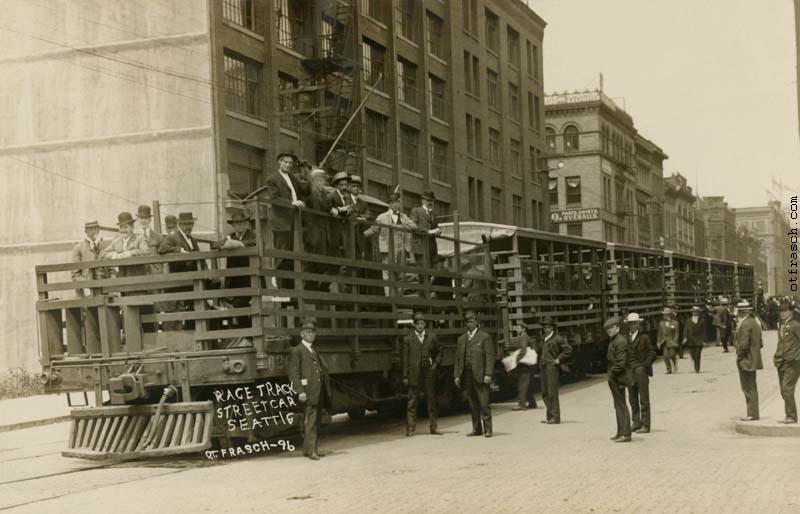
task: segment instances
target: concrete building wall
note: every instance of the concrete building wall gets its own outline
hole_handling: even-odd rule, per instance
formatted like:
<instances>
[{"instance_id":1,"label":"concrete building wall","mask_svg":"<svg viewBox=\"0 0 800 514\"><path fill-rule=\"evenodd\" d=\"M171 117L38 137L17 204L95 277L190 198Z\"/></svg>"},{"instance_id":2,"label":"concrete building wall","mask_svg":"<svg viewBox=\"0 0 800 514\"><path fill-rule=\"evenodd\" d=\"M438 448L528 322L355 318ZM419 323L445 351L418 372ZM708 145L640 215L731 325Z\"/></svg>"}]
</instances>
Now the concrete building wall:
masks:
<instances>
[{"instance_id":1,"label":"concrete building wall","mask_svg":"<svg viewBox=\"0 0 800 514\"><path fill-rule=\"evenodd\" d=\"M34 368L37 359L35 313L35 264L67 261L71 243L83 237L83 223L91 218L113 228L119 211L135 211L137 205L158 200L165 205L161 215L191 209L199 219L197 231L213 231L216 225L214 209L204 203L215 200L208 16L206 0L176 0L168 2L137 0L122 2L80 1L35 3L19 0L3 2L3 25L12 29L0 31L0 149L0 199L10 217L0 238L0 263L5 294L0 310L0 368L18 365Z\"/></svg>"}]
</instances>

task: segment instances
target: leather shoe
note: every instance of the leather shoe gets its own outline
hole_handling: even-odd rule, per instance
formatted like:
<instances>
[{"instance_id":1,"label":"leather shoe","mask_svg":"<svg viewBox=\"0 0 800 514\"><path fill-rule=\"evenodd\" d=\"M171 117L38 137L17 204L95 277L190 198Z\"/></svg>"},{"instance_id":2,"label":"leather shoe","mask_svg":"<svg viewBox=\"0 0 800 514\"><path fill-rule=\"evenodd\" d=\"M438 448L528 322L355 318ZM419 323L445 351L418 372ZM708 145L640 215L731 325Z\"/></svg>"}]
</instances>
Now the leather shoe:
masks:
<instances>
[{"instance_id":1,"label":"leather shoe","mask_svg":"<svg viewBox=\"0 0 800 514\"><path fill-rule=\"evenodd\" d=\"M787 418L783 420L778 420L778 423L783 424L796 424L798 421L795 419L789 418Z\"/></svg>"},{"instance_id":2,"label":"leather shoe","mask_svg":"<svg viewBox=\"0 0 800 514\"><path fill-rule=\"evenodd\" d=\"M635 432L642 428L642 425L636 425L632 427L632 431Z\"/></svg>"},{"instance_id":3,"label":"leather shoe","mask_svg":"<svg viewBox=\"0 0 800 514\"><path fill-rule=\"evenodd\" d=\"M312 454L308 456L309 459L314 460L320 460L320 456L316 453L312 453Z\"/></svg>"},{"instance_id":4,"label":"leather shoe","mask_svg":"<svg viewBox=\"0 0 800 514\"><path fill-rule=\"evenodd\" d=\"M759 419L758 417L748 416L740 418L740 421L746 422L749 421L755 421Z\"/></svg>"},{"instance_id":5,"label":"leather shoe","mask_svg":"<svg viewBox=\"0 0 800 514\"><path fill-rule=\"evenodd\" d=\"M618 435L613 436L609 439L612 441L615 441L621 437L622 437L622 436L618 434Z\"/></svg>"},{"instance_id":6,"label":"leather shoe","mask_svg":"<svg viewBox=\"0 0 800 514\"><path fill-rule=\"evenodd\" d=\"M407 437L410 437L414 435L414 431L407 431L406 434Z\"/></svg>"},{"instance_id":7,"label":"leather shoe","mask_svg":"<svg viewBox=\"0 0 800 514\"><path fill-rule=\"evenodd\" d=\"M620 437L613 440L613 442L617 443L630 442L631 442L631 436L620 436Z\"/></svg>"},{"instance_id":8,"label":"leather shoe","mask_svg":"<svg viewBox=\"0 0 800 514\"><path fill-rule=\"evenodd\" d=\"M514 406L511 410L514 411L519 411L528 409L524 406L516 405L518 406Z\"/></svg>"},{"instance_id":9,"label":"leather shoe","mask_svg":"<svg viewBox=\"0 0 800 514\"><path fill-rule=\"evenodd\" d=\"M435 429L430 431L431 435L445 435L440 431Z\"/></svg>"},{"instance_id":10,"label":"leather shoe","mask_svg":"<svg viewBox=\"0 0 800 514\"><path fill-rule=\"evenodd\" d=\"M644 426L635 431L637 433L648 433L650 432L650 428Z\"/></svg>"},{"instance_id":11,"label":"leather shoe","mask_svg":"<svg viewBox=\"0 0 800 514\"><path fill-rule=\"evenodd\" d=\"M550 419L552 420L548 420L544 423L549 424L560 424L560 420Z\"/></svg>"},{"instance_id":12,"label":"leather shoe","mask_svg":"<svg viewBox=\"0 0 800 514\"><path fill-rule=\"evenodd\" d=\"M537 409L537 404L528 404L528 409Z\"/></svg>"},{"instance_id":13,"label":"leather shoe","mask_svg":"<svg viewBox=\"0 0 800 514\"><path fill-rule=\"evenodd\" d=\"M490 431L488 431L483 434L485 438L491 438L492 436L492 432Z\"/></svg>"},{"instance_id":14,"label":"leather shoe","mask_svg":"<svg viewBox=\"0 0 800 514\"><path fill-rule=\"evenodd\" d=\"M544 424L548 424L552 421L549 419L545 419L547 420L541 420L540 423Z\"/></svg>"},{"instance_id":15,"label":"leather shoe","mask_svg":"<svg viewBox=\"0 0 800 514\"><path fill-rule=\"evenodd\" d=\"M468 437L480 436L483 435L482 432L479 432L473 431L465 435Z\"/></svg>"}]
</instances>

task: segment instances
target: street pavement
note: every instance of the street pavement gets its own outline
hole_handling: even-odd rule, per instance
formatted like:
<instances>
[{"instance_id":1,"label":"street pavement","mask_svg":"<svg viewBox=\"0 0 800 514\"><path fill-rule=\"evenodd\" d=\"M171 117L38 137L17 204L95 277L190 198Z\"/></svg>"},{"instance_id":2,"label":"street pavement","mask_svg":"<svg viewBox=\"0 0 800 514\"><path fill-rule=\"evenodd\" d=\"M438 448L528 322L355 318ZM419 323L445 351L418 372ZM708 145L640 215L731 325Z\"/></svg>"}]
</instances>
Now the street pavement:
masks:
<instances>
[{"instance_id":1,"label":"street pavement","mask_svg":"<svg viewBox=\"0 0 800 514\"><path fill-rule=\"evenodd\" d=\"M0 434L0 510L16 513L68 512L125 514L157 511L175 513L328 513L395 512L399 513L532 512L589 514L622 513L652 514L729 513L800 514L800 438L750 436L735 432L736 419L745 414L744 399L739 386L734 353L723 353L717 346L704 349L702 374L692 372L690 359L681 360L678 375L665 375L663 363L659 361L651 385L653 432L634 436L631 444L616 444L609 441L615 430L613 405L604 375L562 387L562 425L543 425L544 410L511 411L512 403L493 405L495 438L465 438L470 428L469 414L445 417L439 422L445 436L427 436L425 418L418 423L418 435L407 439L401 419L383 420L369 417L362 422L334 424L321 438L321 448L330 453L317 463L301 457L299 451L212 461L199 457L108 465L102 463L60 458L69 425L63 423ZM767 368L758 376L763 418L779 419L783 415L772 358L776 341L774 331L765 334L764 360Z\"/></svg>"}]
</instances>

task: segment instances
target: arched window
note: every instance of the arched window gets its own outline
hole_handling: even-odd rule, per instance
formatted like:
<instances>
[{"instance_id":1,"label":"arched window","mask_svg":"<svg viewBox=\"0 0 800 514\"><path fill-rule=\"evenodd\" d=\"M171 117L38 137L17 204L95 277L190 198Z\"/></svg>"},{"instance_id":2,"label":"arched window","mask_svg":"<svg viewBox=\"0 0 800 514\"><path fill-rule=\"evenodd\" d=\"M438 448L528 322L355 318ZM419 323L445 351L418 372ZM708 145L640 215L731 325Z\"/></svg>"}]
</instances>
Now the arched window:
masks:
<instances>
[{"instance_id":1,"label":"arched window","mask_svg":"<svg viewBox=\"0 0 800 514\"><path fill-rule=\"evenodd\" d=\"M565 152L575 151L579 150L579 134L578 129L574 125L570 125L564 129L564 140Z\"/></svg>"},{"instance_id":2,"label":"arched window","mask_svg":"<svg viewBox=\"0 0 800 514\"><path fill-rule=\"evenodd\" d=\"M552 153L556 151L556 134L554 129L550 127L546 127L545 131L546 137L546 143L547 151Z\"/></svg>"}]
</instances>

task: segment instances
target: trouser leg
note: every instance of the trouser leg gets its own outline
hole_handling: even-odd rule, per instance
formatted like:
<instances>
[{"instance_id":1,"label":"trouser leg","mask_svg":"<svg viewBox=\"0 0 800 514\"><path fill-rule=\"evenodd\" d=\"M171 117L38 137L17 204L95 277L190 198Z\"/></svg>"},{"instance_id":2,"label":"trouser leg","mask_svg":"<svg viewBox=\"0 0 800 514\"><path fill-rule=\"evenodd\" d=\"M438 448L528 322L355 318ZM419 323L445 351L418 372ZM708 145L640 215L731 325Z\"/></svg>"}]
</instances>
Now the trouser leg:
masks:
<instances>
[{"instance_id":1,"label":"trouser leg","mask_svg":"<svg viewBox=\"0 0 800 514\"><path fill-rule=\"evenodd\" d=\"M649 391L649 377L644 367L637 367L634 371L634 378L636 382L636 387L638 395L641 425L649 429L651 425L651 413Z\"/></svg>"},{"instance_id":2,"label":"trouser leg","mask_svg":"<svg viewBox=\"0 0 800 514\"><path fill-rule=\"evenodd\" d=\"M560 406L559 393L560 367L555 364L545 364L545 371L548 393L547 412L548 418L558 422L560 422Z\"/></svg>"},{"instance_id":3,"label":"trouser leg","mask_svg":"<svg viewBox=\"0 0 800 514\"><path fill-rule=\"evenodd\" d=\"M723 348L723 350L727 352L728 350L728 337L726 332L727 332L725 328L719 328L717 333L720 333L719 340L720 338Z\"/></svg>"},{"instance_id":4,"label":"trouser leg","mask_svg":"<svg viewBox=\"0 0 800 514\"><path fill-rule=\"evenodd\" d=\"M779 380L781 390L781 394L785 404L785 408L786 418L796 420L798 419L795 395L796 385L800 376L800 361L793 361L789 363L784 363L778 368Z\"/></svg>"},{"instance_id":5,"label":"trouser leg","mask_svg":"<svg viewBox=\"0 0 800 514\"><path fill-rule=\"evenodd\" d=\"M294 237L293 231L273 231L273 245L276 250L284 250L293 251ZM275 268L284 271L293 271L293 261L290 259L276 259ZM283 278L275 280L281 288L289 289L293 289L294 283L292 279Z\"/></svg>"},{"instance_id":6,"label":"trouser leg","mask_svg":"<svg viewBox=\"0 0 800 514\"><path fill-rule=\"evenodd\" d=\"M306 404L304 407L304 431L303 454L307 456L312 454L317 453L317 440L319 424L319 417L318 406Z\"/></svg>"},{"instance_id":7,"label":"trouser leg","mask_svg":"<svg viewBox=\"0 0 800 514\"><path fill-rule=\"evenodd\" d=\"M517 400L520 407L526 407L527 403L528 393L530 385L530 371L528 366L521 364L517 366L518 376L517 380L518 390Z\"/></svg>"},{"instance_id":8,"label":"trouser leg","mask_svg":"<svg viewBox=\"0 0 800 514\"><path fill-rule=\"evenodd\" d=\"M672 362L672 372L674 373L678 373L679 369L678 362L677 348L672 348L668 350L670 359Z\"/></svg>"},{"instance_id":9,"label":"trouser leg","mask_svg":"<svg viewBox=\"0 0 800 514\"><path fill-rule=\"evenodd\" d=\"M701 365L701 358L703 346L692 346L690 349L691 356L693 361L695 371L699 373Z\"/></svg>"},{"instance_id":10,"label":"trouser leg","mask_svg":"<svg viewBox=\"0 0 800 514\"><path fill-rule=\"evenodd\" d=\"M480 401L478 397L477 385L471 369L466 369L462 376L462 383L464 387L469 404L473 428L473 432L478 433L482 433L481 422L481 414Z\"/></svg>"},{"instance_id":11,"label":"trouser leg","mask_svg":"<svg viewBox=\"0 0 800 514\"><path fill-rule=\"evenodd\" d=\"M419 390L417 386L409 386L407 401L406 418L406 424L407 432L412 432L415 430L418 404L418 396Z\"/></svg>"},{"instance_id":12,"label":"trouser leg","mask_svg":"<svg viewBox=\"0 0 800 514\"><path fill-rule=\"evenodd\" d=\"M756 372L743 370L739 369L739 374L741 387L745 397L747 408L747 416L755 418L759 418L759 403L756 378Z\"/></svg>"},{"instance_id":13,"label":"trouser leg","mask_svg":"<svg viewBox=\"0 0 800 514\"><path fill-rule=\"evenodd\" d=\"M547 383L543 365L539 364L540 386L543 403L547 409L548 404L548 400L547 398L548 394L547 387ZM549 410L547 414L549 418Z\"/></svg>"},{"instance_id":14,"label":"trouser leg","mask_svg":"<svg viewBox=\"0 0 800 514\"><path fill-rule=\"evenodd\" d=\"M631 415L634 430L639 428L641 425L641 416L639 400L639 396L638 383L634 383L633 385L627 387L628 393L628 401L630 405Z\"/></svg>"},{"instance_id":15,"label":"trouser leg","mask_svg":"<svg viewBox=\"0 0 800 514\"><path fill-rule=\"evenodd\" d=\"M621 385L613 378L609 377L608 382L614 404L617 428L616 436L631 436L631 423L630 414L625 399L625 386Z\"/></svg>"},{"instance_id":16,"label":"trouser leg","mask_svg":"<svg viewBox=\"0 0 800 514\"><path fill-rule=\"evenodd\" d=\"M482 420L484 433L492 433L492 421L490 401L490 386L487 384L475 382L475 384L480 411L480 416Z\"/></svg>"},{"instance_id":17,"label":"trouser leg","mask_svg":"<svg viewBox=\"0 0 800 514\"><path fill-rule=\"evenodd\" d=\"M534 366L526 366L525 370L527 371L528 377L528 384L525 398L527 402L527 406L530 408L536 408L537 404L534 395Z\"/></svg>"},{"instance_id":18,"label":"trouser leg","mask_svg":"<svg viewBox=\"0 0 800 514\"><path fill-rule=\"evenodd\" d=\"M436 385L436 369L428 368L425 372L425 394L429 419L430 431L432 432L438 430L438 407Z\"/></svg>"},{"instance_id":19,"label":"trouser leg","mask_svg":"<svg viewBox=\"0 0 800 514\"><path fill-rule=\"evenodd\" d=\"M663 358L665 365L667 373L672 373L672 359L670 353L670 348L665 345L664 344L662 352L663 354Z\"/></svg>"}]
</instances>

